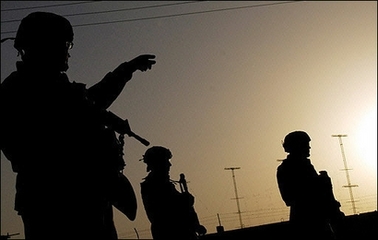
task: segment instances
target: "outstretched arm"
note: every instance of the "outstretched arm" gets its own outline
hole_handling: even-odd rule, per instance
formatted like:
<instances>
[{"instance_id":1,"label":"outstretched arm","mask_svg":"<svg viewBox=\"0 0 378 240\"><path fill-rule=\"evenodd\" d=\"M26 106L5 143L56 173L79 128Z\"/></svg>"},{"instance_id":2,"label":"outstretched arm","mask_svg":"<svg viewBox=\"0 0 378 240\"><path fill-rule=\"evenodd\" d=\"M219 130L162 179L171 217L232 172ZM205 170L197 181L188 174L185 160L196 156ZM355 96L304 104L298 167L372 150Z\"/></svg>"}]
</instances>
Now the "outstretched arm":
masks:
<instances>
[{"instance_id":1,"label":"outstretched arm","mask_svg":"<svg viewBox=\"0 0 378 240\"><path fill-rule=\"evenodd\" d=\"M148 70L152 68L152 65L156 63L154 55L146 54L144 55L140 55L128 62L125 62L119 65L114 71L109 73L98 83L88 89L88 97L94 102L96 106L102 109L107 109L111 105L121 92L128 81L132 78L132 74L136 71L139 70L143 72Z\"/></svg>"}]
</instances>

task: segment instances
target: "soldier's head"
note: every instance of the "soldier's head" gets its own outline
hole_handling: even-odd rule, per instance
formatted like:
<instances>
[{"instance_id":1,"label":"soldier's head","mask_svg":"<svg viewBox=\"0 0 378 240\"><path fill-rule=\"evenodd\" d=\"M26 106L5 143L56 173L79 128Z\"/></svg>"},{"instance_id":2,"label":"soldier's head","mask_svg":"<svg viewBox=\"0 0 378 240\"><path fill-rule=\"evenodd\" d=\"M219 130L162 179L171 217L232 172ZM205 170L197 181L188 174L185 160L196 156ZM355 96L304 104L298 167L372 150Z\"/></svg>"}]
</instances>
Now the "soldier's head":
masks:
<instances>
[{"instance_id":1,"label":"soldier's head","mask_svg":"<svg viewBox=\"0 0 378 240\"><path fill-rule=\"evenodd\" d=\"M307 133L303 131L293 131L285 136L283 143L283 147L285 151L286 152L293 155L299 155L307 157L310 156L310 148L311 150L310 143L311 139Z\"/></svg>"},{"instance_id":2,"label":"soldier's head","mask_svg":"<svg viewBox=\"0 0 378 240\"><path fill-rule=\"evenodd\" d=\"M153 146L147 150L143 156L143 160L147 165L147 171L158 171L168 173L171 165L170 160L172 158L172 154L170 150L164 147L160 146Z\"/></svg>"},{"instance_id":3,"label":"soldier's head","mask_svg":"<svg viewBox=\"0 0 378 240\"><path fill-rule=\"evenodd\" d=\"M69 56L68 51L73 45L73 30L69 21L65 18L56 14L47 12L34 12L23 18L18 29L14 43L14 46L20 54L23 61L32 64L37 64L40 66L45 65L44 68L53 68L54 70L65 71L68 69L68 60Z\"/></svg>"}]
</instances>

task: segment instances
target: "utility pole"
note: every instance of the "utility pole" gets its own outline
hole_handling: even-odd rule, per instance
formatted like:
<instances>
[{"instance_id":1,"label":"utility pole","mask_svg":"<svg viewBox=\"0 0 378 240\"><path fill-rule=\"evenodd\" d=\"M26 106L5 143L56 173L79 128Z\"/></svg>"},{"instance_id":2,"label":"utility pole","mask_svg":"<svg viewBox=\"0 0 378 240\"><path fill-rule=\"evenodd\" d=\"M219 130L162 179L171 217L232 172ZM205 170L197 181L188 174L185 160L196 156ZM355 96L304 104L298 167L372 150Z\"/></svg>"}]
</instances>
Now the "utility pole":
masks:
<instances>
[{"instance_id":1,"label":"utility pole","mask_svg":"<svg viewBox=\"0 0 378 240\"><path fill-rule=\"evenodd\" d=\"M235 177L234 170L240 169L240 167L231 167L223 169L226 170L230 170L232 171L232 175L234 187L235 193L235 197L237 204L237 208L238 212L237 212L239 216L240 227L243 228L244 224L243 226L242 220L240 208L239 199L237 190Z\"/></svg>"},{"instance_id":2,"label":"utility pole","mask_svg":"<svg viewBox=\"0 0 378 240\"><path fill-rule=\"evenodd\" d=\"M348 168L344 150L342 139L342 137L347 137L347 135L343 134L340 134L336 135L332 135L332 137L338 137L342 155L342 156L344 164L344 169L346 173L347 183L347 185L342 186L345 187L349 188L349 192L352 205L353 213L356 214L357 214L356 208L355 205L355 201L353 196L352 187L358 187L358 185L352 185L351 183L349 174L349 170L353 170Z\"/></svg>"},{"instance_id":3,"label":"utility pole","mask_svg":"<svg viewBox=\"0 0 378 240\"><path fill-rule=\"evenodd\" d=\"M217 215L219 225L216 227L217 233L223 233L224 232L224 228L221 224L220 218L218 212Z\"/></svg>"}]
</instances>

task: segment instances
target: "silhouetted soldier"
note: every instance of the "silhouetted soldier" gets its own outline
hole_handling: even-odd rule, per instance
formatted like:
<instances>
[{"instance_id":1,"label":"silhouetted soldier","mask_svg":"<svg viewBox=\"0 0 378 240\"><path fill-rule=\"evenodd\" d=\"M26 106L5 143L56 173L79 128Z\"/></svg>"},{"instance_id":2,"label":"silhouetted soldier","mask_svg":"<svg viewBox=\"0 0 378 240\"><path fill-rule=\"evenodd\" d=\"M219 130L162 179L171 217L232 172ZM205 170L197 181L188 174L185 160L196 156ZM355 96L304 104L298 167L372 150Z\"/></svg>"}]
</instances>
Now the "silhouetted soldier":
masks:
<instances>
[{"instance_id":1,"label":"silhouetted soldier","mask_svg":"<svg viewBox=\"0 0 378 240\"><path fill-rule=\"evenodd\" d=\"M154 240L167 239L173 239L188 240L197 239L197 235L204 235L206 232L206 228L200 224L196 213L193 208L194 202L194 197L188 191L184 190L180 193L175 187L173 182L170 178L169 172L171 165L170 161L172 155L169 149L159 146L155 146L148 149L142 158L147 165L148 175L141 184L141 193L145 210L151 223L151 229L152 235Z\"/></svg>"},{"instance_id":2,"label":"silhouetted soldier","mask_svg":"<svg viewBox=\"0 0 378 240\"><path fill-rule=\"evenodd\" d=\"M289 153L287 157L277 169L277 180L282 199L290 209L290 221L295 239L336 239L331 225L332 221L338 220L344 214L339 210L340 202L336 201L333 194L331 180L325 171L321 171L319 175L309 160L310 152L310 143L311 139L307 133L302 131L295 131L288 134L285 138L283 144L285 152Z\"/></svg>"},{"instance_id":3,"label":"silhouetted soldier","mask_svg":"<svg viewBox=\"0 0 378 240\"><path fill-rule=\"evenodd\" d=\"M16 187L15 210L21 215L25 229L26 239L116 239L115 227L109 225L109 210L111 210L107 197L109 187L108 170L114 166L112 157L120 157L115 143L114 132L108 130L110 126L106 110L121 92L136 70L146 71L155 63L153 55L141 55L128 62L121 63L114 71L107 74L100 82L89 88L82 84L69 81L65 73L68 68L69 49L73 46L73 30L69 20L52 13L36 12L30 14L21 21L13 46L18 50L22 60L16 64L17 70L7 77L1 85L1 149L12 165L13 172L17 172ZM113 229L111 233L105 229Z\"/></svg>"}]
</instances>

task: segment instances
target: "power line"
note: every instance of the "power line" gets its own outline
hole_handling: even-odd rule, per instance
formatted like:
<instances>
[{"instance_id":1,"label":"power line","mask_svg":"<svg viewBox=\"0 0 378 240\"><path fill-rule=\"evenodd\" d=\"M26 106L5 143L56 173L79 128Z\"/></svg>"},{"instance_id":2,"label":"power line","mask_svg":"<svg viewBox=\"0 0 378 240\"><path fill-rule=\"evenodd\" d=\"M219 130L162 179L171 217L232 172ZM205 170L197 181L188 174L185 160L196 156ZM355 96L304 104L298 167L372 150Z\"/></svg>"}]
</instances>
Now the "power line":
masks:
<instances>
[{"instance_id":1,"label":"power line","mask_svg":"<svg viewBox=\"0 0 378 240\"><path fill-rule=\"evenodd\" d=\"M115 23L128 22L147 20L160 19L165 18L176 17L192 15L199 14L209 13L225 11L236 10L252 8L279 5L293 3L302 2L300 1L286 1L288 2L284 2L268 3L255 5L224 8L210 10L198 11L184 13L174 14L165 15L148 17L129 19L111 21L103 22L91 23L77 24L72 26L75 27L94 26ZM16 31L4 31L6 32L1 32L1 34L5 34L16 33Z\"/></svg>"},{"instance_id":2,"label":"power line","mask_svg":"<svg viewBox=\"0 0 378 240\"><path fill-rule=\"evenodd\" d=\"M5 9L1 9L1 12L17 11L22 10L36 9L41 8L58 7L74 5L84 4L91 3L96 3L101 1L88 1L86 2L79 2L71 3L59 4L49 5L41 6L25 7L19 8Z\"/></svg>"},{"instance_id":3,"label":"power line","mask_svg":"<svg viewBox=\"0 0 378 240\"><path fill-rule=\"evenodd\" d=\"M74 27L90 26L106 24L114 23L127 22L137 21L144 20L149 20L165 18L174 17L185 16L198 14L209 13L224 11L235 10L251 8L258 7L270 6L288 3L298 2L296 1L288 1L290 2L285 2L271 3L256 5L246 6L234 7L217 9L200 11L191 12L175 14L157 16L140 18L130 19L112 21L104 22L81 24L74 25Z\"/></svg>"},{"instance_id":4,"label":"power line","mask_svg":"<svg viewBox=\"0 0 378 240\"><path fill-rule=\"evenodd\" d=\"M129 8L119 9L95 12L83 13L74 14L62 15L67 17L70 16L86 15L97 14L108 13L115 12L126 11L137 10L153 8L165 7L169 6L182 5L194 3L199 3L202 1L187 1L189 2L184 2L172 3L156 5L145 6Z\"/></svg>"},{"instance_id":5,"label":"power line","mask_svg":"<svg viewBox=\"0 0 378 240\"><path fill-rule=\"evenodd\" d=\"M191 1L187 2L184 2L174 3L155 5L143 6L139 7L127 8L118 9L101 11L90 12L86 12L69 14L61 15L65 17L80 16L88 15L99 14L109 13L126 11L139 10L144 9L155 8L171 6L187 4L194 3L199 3L202 1ZM11 20L1 21L1 23L8 23L21 21L21 19L13 19L15 20Z\"/></svg>"}]
</instances>

